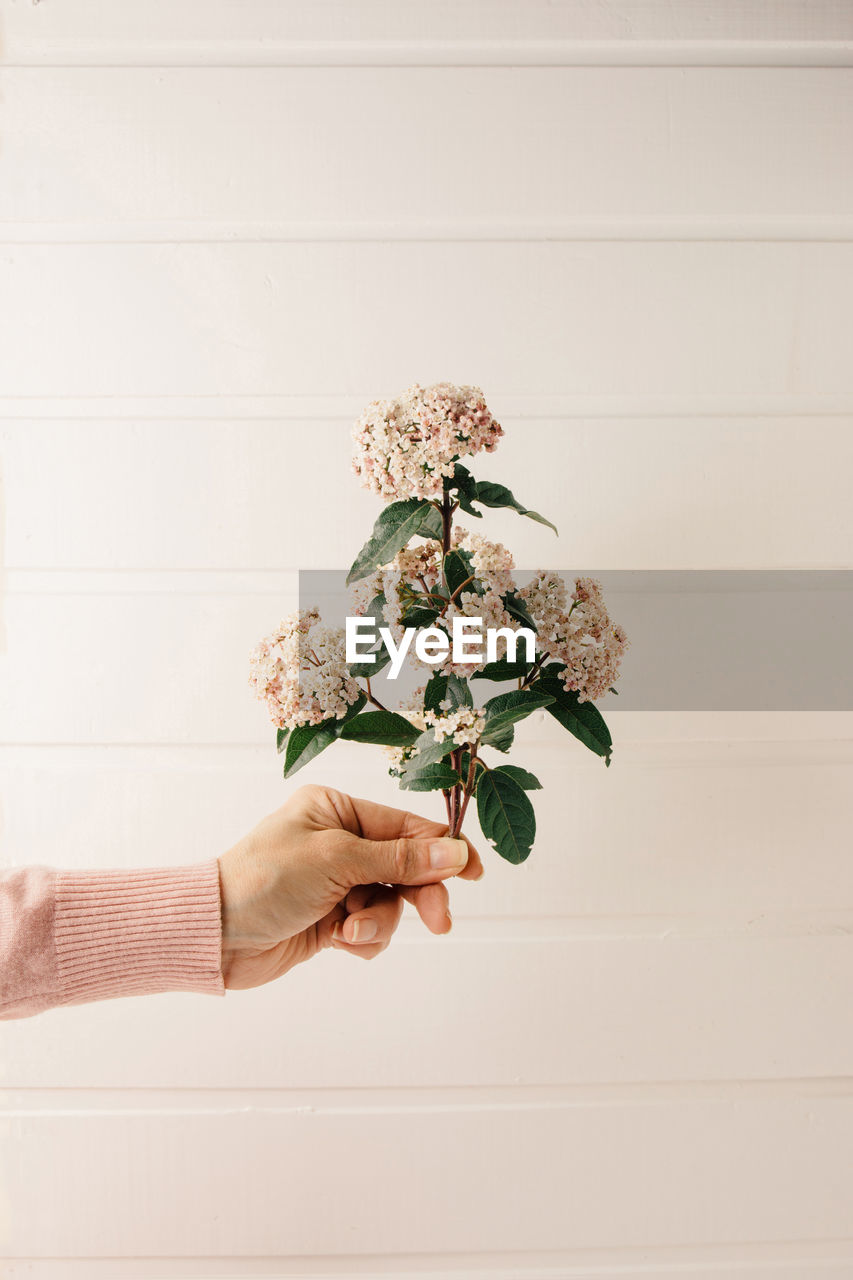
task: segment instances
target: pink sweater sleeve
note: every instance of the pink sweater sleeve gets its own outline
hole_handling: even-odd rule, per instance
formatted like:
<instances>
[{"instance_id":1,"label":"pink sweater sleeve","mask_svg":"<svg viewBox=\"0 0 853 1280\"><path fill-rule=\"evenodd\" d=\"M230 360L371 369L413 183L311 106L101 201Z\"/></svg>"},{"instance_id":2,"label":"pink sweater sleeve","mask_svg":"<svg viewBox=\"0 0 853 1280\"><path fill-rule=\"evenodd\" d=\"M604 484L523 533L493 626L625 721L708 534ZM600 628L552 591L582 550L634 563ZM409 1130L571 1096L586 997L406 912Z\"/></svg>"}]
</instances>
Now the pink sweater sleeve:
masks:
<instances>
[{"instance_id":1,"label":"pink sweater sleeve","mask_svg":"<svg viewBox=\"0 0 853 1280\"><path fill-rule=\"evenodd\" d=\"M199 864L124 871L66 871L37 865L0 872L0 1019L27 1017L55 1007L124 996L183 990L224 996L225 989L221 965L221 905L218 861L214 859Z\"/></svg>"}]
</instances>

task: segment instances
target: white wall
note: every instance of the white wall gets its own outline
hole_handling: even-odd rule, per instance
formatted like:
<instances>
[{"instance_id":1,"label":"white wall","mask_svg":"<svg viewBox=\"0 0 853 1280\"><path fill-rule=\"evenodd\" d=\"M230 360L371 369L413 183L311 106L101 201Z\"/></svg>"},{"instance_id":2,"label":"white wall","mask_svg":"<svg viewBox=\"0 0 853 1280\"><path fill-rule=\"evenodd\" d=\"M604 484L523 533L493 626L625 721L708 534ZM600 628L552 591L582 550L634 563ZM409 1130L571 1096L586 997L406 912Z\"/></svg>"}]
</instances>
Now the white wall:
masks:
<instances>
[{"instance_id":1,"label":"white wall","mask_svg":"<svg viewBox=\"0 0 853 1280\"><path fill-rule=\"evenodd\" d=\"M523 499L557 520L563 537L499 512L483 522L526 562L592 569L853 567L849 496L853 399L853 8L843 3L567 2L350 3L0 0L0 495L5 498L0 629L0 852L4 863L133 867L218 855L285 795L268 725L245 685L248 648L293 603L296 568L345 565L377 510L349 473L349 422L370 398L442 378L481 384L507 435L478 473L512 480ZM517 735L525 763L542 777L537 847L521 869L488 855L483 883L452 885L453 934L431 937L408 908L393 948L369 966L330 951L273 987L213 999L175 994L77 1007L2 1026L0 1120L2 1275L37 1280L335 1275L697 1278L852 1276L853 716L614 712L611 770L538 718ZM372 754L342 743L301 775L399 803Z\"/></svg>"}]
</instances>

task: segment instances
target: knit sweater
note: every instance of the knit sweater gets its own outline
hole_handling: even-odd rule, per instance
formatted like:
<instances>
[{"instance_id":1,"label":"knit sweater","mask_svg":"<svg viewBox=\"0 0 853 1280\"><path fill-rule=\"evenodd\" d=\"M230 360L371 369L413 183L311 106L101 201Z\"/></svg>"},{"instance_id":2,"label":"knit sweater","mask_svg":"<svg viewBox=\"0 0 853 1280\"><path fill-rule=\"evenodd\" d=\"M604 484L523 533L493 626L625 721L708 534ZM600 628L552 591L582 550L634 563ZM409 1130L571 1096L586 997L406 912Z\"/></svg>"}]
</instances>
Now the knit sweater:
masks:
<instances>
[{"instance_id":1,"label":"knit sweater","mask_svg":"<svg viewBox=\"0 0 853 1280\"><path fill-rule=\"evenodd\" d=\"M218 861L214 859L194 865L128 870L60 870L38 865L0 872L0 1020L26 1017L57 1007L117 997L179 990L225 996L221 959L222 920Z\"/></svg>"}]
</instances>

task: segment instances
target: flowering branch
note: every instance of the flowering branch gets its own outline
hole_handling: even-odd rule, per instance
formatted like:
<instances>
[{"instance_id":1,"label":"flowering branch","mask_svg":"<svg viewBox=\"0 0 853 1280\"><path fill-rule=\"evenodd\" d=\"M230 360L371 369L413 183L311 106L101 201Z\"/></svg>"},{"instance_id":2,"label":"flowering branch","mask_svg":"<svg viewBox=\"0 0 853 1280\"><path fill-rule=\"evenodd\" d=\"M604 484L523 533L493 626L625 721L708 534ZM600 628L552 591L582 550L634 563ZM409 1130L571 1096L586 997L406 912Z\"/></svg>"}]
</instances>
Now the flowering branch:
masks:
<instances>
[{"instance_id":1,"label":"flowering branch","mask_svg":"<svg viewBox=\"0 0 853 1280\"><path fill-rule=\"evenodd\" d=\"M441 383L425 388L416 384L394 399L373 401L355 424L353 470L364 485L387 503L346 577L354 587L353 613L384 621L381 647L370 651L369 662L346 660L343 628L321 627L316 608L288 617L252 652L250 682L277 727L277 750L284 754L284 775L287 779L338 739L381 744L389 756L389 771L405 791L442 791L449 835L459 837L473 798L484 835L504 859L517 864L528 858L535 836L535 815L527 793L541 787L534 775L513 763L486 763L481 751L510 752L516 723L541 708L609 766L613 742L594 701L612 689L628 640L622 627L612 624L596 580L578 576L570 596L561 575L541 570L527 586L515 587L513 559L506 547L453 524L457 509L479 517L482 508L505 508L557 531L545 517L525 506L504 485L476 479L461 460L495 448L504 431L488 409L479 388ZM427 681L394 711L376 696L370 679L387 666L389 679L395 679L406 651L401 643L408 626L429 626L445 618L445 631L464 618L481 618L487 631L512 632L519 620L536 636L532 661L518 662L508 645L504 659L459 662L448 648L436 657L414 644L409 659L429 670ZM476 705L472 688L479 679L517 685Z\"/></svg>"}]
</instances>

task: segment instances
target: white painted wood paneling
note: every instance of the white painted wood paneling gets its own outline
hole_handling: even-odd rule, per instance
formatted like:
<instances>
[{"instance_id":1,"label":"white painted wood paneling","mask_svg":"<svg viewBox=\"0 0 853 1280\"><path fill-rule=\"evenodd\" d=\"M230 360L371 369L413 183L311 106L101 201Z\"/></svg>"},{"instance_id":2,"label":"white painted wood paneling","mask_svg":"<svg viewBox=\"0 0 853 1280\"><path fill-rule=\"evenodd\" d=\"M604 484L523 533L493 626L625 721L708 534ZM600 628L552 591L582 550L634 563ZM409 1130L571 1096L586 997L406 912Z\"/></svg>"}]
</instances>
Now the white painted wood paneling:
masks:
<instances>
[{"instance_id":1,"label":"white painted wood paneling","mask_svg":"<svg viewBox=\"0 0 853 1280\"><path fill-rule=\"evenodd\" d=\"M853 162L843 163L853 107L853 70L704 68L168 68L11 69L4 78L4 183L0 191L0 239L86 238L199 239L372 237L473 238L746 236L806 238L849 234L853 221Z\"/></svg>"},{"instance_id":2,"label":"white painted wood paneling","mask_svg":"<svg viewBox=\"0 0 853 1280\"><path fill-rule=\"evenodd\" d=\"M541 728L519 726L516 759L540 778L544 789L532 796L539 828L533 854L522 867L512 867L490 851L471 822L471 837L481 848L487 873L482 882L454 881L450 891L457 931L474 938L495 928L528 928L531 935L710 936L734 932L757 936L838 934L849 925L853 906L853 861L849 853L853 820L853 746L849 740L734 741L723 732L717 742L617 740L610 770L547 721ZM403 793L385 773L379 749L340 742L286 784L269 732L262 745L243 747L0 747L0 861L67 865L81 868L178 864L221 854L261 818L284 802L304 778L431 816L444 813L436 796ZM423 925L407 905L400 936L421 937Z\"/></svg>"},{"instance_id":3,"label":"white painted wood paneling","mask_svg":"<svg viewBox=\"0 0 853 1280\"><path fill-rule=\"evenodd\" d=\"M27 6L11 2L4 13L9 61L40 64L161 63L168 62L336 65L500 64L671 63L678 65L850 65L853 21L846 5L838 0L775 0L773 6L718 4L705 0L681 0L677 7L648 0L620 0L618 5L565 0L558 6L546 0L489 0L456 0L451 4L400 4L395 0L328 0L322 5L304 5L298 0L244 0L237 8L225 0L208 0L201 10L196 0L152 0L144 14L116 7L107 0L73 0L61 7L35 12Z\"/></svg>"},{"instance_id":4,"label":"white painted wood paneling","mask_svg":"<svg viewBox=\"0 0 853 1280\"><path fill-rule=\"evenodd\" d=\"M482 1280L484 1273L494 1280L586 1280L644 1280L663 1275L668 1280L811 1280L815 1277L848 1277L853 1259L848 1243L799 1242L778 1244L702 1245L668 1247L520 1252L467 1251L453 1254L430 1252L427 1259L411 1254L361 1255L357 1258L328 1256L233 1259L167 1259L121 1260L122 1275L132 1280L219 1280L238 1276L248 1280L283 1280L338 1280L343 1276L376 1279L414 1280ZM8 1261L5 1276L10 1280L112 1280L116 1267L115 1259L26 1259Z\"/></svg>"},{"instance_id":5,"label":"white painted wood paneling","mask_svg":"<svg viewBox=\"0 0 853 1280\"><path fill-rule=\"evenodd\" d=\"M360 487L350 468L352 413L334 418L239 421L152 419L141 411L126 420L21 420L0 422L6 497L6 565L11 569L278 569L347 567L369 533L382 503ZM506 432L494 454L480 454L472 465L478 477L513 483L522 502L552 518L561 537L538 524L494 509L467 523L511 548L519 568L608 569L853 567L853 528L848 515L849 478L853 471L853 434L845 417L597 419L522 418L488 397ZM336 520L307 519L297 488L315 505L327 503ZM654 494L654 501L638 505L637 494Z\"/></svg>"},{"instance_id":6,"label":"white painted wood paneling","mask_svg":"<svg viewBox=\"0 0 853 1280\"><path fill-rule=\"evenodd\" d=\"M219 854L306 778L431 813L435 798L400 794L372 749L339 743L292 783L283 783L269 725L246 685L248 650L294 602L296 568L346 566L378 511L349 473L349 425L369 399L442 378L480 384L508 435L476 468L558 522L562 537L506 513L489 512L479 528L511 545L520 568L852 568L851 475L853 219L853 9L837 0L780 0L772 6L650 0L481 0L401 5L395 0L150 0L145 6L0 0L3 124L0 152L0 846L0 861L84 867L180 864ZM450 884L454 931L430 937L409 906L393 946L369 966L329 951L270 988L215 998L178 994L95 1003L1 1024L0 1060L0 1270L12 1280L208 1280L260 1276L728 1280L853 1276L850 1152L853 713L608 713L617 749L609 771L542 714L521 726L515 758L542 777L534 855L517 869L486 850L483 882Z\"/></svg>"},{"instance_id":7,"label":"white painted wood paneling","mask_svg":"<svg viewBox=\"0 0 853 1280\"><path fill-rule=\"evenodd\" d=\"M370 962L331 949L292 970L277 985L218 997L180 992L58 1009L34 1020L3 1021L4 1065L2 1087L338 1088L429 1088L568 1084L602 1082L843 1078L853 1075L853 1046L844 1028L853 994L853 964L849 920L835 936L753 937L720 933L707 937L671 937L665 924L656 935L564 936L559 921L549 930L529 929L523 918L468 937L464 922L448 935L431 935L421 926ZM539 849L539 860L559 855L560 850Z\"/></svg>"},{"instance_id":8,"label":"white painted wood paneling","mask_svg":"<svg viewBox=\"0 0 853 1280\"><path fill-rule=\"evenodd\" d=\"M853 273L853 244L646 243L306 244L9 245L0 261L0 345L5 395L41 397L49 389L52 396L347 394L365 399L396 392L414 381L452 380L480 384L493 397L530 392L581 396L676 397L853 396L853 338L848 320ZM417 335L402 320L417 309Z\"/></svg>"},{"instance_id":9,"label":"white painted wood paneling","mask_svg":"<svg viewBox=\"0 0 853 1280\"><path fill-rule=\"evenodd\" d=\"M517 1104L419 1108L397 1100L370 1111L355 1107L214 1112L200 1103L183 1111L24 1113L4 1120L4 1145L19 1172L10 1189L10 1254L183 1255L341 1254L445 1251L677 1246L694 1241L717 1242L843 1239L851 1227L849 1189L844 1176L853 1139L853 1106L848 1092L837 1097L693 1099L646 1104L630 1100L601 1105ZM39 1246L22 1226L41 1212ZM99 1153L79 1178L79 1151ZM235 1202L234 1188L248 1185L253 1193ZM103 1203L116 1204L112 1214L101 1212ZM56 1208L43 1216L45 1197Z\"/></svg>"}]
</instances>

